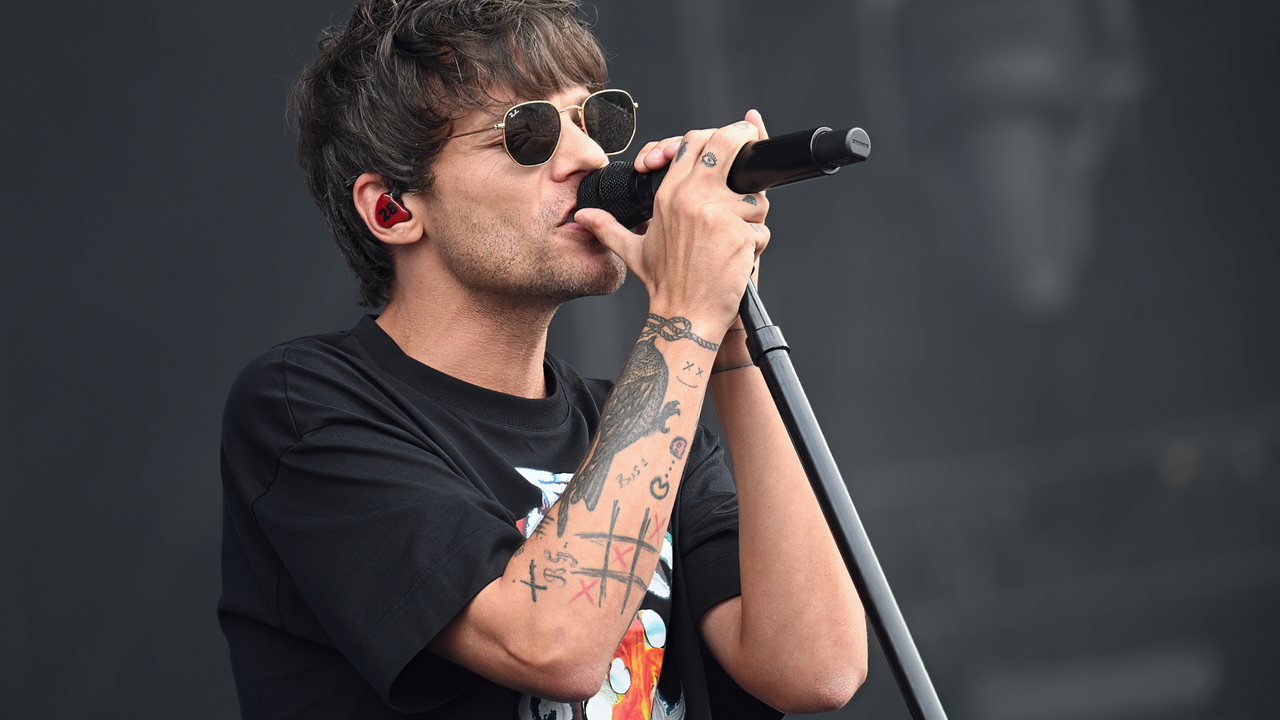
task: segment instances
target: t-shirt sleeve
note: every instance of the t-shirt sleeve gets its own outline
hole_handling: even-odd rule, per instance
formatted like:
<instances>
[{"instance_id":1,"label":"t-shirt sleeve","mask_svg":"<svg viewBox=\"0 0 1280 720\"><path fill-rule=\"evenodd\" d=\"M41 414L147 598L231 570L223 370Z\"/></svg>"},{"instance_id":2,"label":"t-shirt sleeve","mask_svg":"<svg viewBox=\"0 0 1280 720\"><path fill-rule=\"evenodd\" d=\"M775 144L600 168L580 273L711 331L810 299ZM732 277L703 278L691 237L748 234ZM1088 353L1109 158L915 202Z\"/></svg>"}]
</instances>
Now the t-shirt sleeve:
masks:
<instances>
[{"instance_id":1,"label":"t-shirt sleeve","mask_svg":"<svg viewBox=\"0 0 1280 720\"><path fill-rule=\"evenodd\" d=\"M293 349L282 356L278 380L265 386L280 397L259 399L286 407L294 441L280 455L272 478L250 501L253 515L328 638L388 703L393 681L426 645L480 590L503 573L510 556L523 540L504 507L448 451L448 439L417 419L377 374L326 355ZM440 659L440 672L414 673L427 683L439 678L440 688L415 687L414 697L444 700L459 691L459 670ZM415 668L434 659L424 652Z\"/></svg>"},{"instance_id":2,"label":"t-shirt sleeve","mask_svg":"<svg viewBox=\"0 0 1280 720\"><path fill-rule=\"evenodd\" d=\"M690 453L680 490L678 536L677 540L691 613L695 621L717 603L741 593L741 585L738 547L738 502L732 475L725 463L725 454L716 436L700 425Z\"/></svg>"}]
</instances>

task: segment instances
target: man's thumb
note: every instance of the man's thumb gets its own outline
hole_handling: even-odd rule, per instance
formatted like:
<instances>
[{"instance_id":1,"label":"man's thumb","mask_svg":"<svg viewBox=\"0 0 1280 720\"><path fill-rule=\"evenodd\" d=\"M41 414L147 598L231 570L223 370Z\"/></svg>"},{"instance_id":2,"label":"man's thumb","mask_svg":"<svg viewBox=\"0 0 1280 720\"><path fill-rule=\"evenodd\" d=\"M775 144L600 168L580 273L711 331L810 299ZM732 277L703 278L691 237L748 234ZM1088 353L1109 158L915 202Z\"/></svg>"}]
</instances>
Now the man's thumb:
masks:
<instances>
[{"instance_id":1,"label":"man's thumb","mask_svg":"<svg viewBox=\"0 0 1280 720\"><path fill-rule=\"evenodd\" d=\"M609 212L597 208L584 208L577 211L573 219L594 235L606 247L621 257L627 265L631 267L631 257L641 237L623 227Z\"/></svg>"}]
</instances>

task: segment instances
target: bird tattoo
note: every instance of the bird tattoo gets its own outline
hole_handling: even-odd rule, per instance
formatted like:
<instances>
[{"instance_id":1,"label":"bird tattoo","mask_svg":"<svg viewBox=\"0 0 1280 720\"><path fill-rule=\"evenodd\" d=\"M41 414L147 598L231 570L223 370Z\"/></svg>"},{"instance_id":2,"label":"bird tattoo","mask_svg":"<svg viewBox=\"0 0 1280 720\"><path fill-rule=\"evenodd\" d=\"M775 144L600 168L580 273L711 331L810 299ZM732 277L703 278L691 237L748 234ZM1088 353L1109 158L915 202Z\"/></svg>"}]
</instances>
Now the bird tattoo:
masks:
<instances>
[{"instance_id":1,"label":"bird tattoo","mask_svg":"<svg viewBox=\"0 0 1280 720\"><path fill-rule=\"evenodd\" d=\"M664 403L669 380L666 357L656 348L656 340L660 336L667 340L690 339L709 349L718 349L718 344L707 342L690 331L690 321L679 317L668 319L651 313L645 329L602 412L599 431L584 465L570 484L559 505L557 521L558 536L563 536L566 530L570 505L583 501L589 511L593 511L598 502L614 458L622 451L639 440L654 434L670 432L666 422L671 416L680 414L680 403L674 400Z\"/></svg>"}]
</instances>

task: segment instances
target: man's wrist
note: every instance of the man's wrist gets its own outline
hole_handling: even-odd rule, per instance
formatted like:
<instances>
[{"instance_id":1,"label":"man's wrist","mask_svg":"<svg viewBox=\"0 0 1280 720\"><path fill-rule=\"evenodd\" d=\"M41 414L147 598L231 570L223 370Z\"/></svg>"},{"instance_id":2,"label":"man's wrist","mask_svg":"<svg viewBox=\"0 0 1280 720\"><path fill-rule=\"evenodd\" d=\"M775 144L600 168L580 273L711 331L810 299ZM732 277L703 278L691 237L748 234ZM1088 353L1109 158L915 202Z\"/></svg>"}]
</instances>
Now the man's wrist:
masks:
<instances>
[{"instance_id":1,"label":"man's wrist","mask_svg":"<svg viewBox=\"0 0 1280 720\"><path fill-rule=\"evenodd\" d=\"M722 329L713 321L701 315L683 312L674 309L655 306L651 304L649 313L641 335L655 334L668 341L685 339L690 340L703 348L717 353L721 347Z\"/></svg>"},{"instance_id":2,"label":"man's wrist","mask_svg":"<svg viewBox=\"0 0 1280 720\"><path fill-rule=\"evenodd\" d=\"M754 366L746 345L746 331L740 327L729 328L725 334L719 351L712 367L711 374L729 371Z\"/></svg>"}]
</instances>

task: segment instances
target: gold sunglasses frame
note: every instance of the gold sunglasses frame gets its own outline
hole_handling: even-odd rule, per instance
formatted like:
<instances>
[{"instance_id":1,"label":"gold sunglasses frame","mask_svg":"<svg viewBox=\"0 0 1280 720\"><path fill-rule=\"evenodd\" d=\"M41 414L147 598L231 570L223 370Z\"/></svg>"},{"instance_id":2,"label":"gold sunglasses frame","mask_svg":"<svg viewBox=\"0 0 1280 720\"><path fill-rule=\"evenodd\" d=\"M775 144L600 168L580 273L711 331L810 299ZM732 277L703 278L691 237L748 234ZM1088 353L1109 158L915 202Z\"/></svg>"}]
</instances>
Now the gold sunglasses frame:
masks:
<instances>
[{"instance_id":1,"label":"gold sunglasses frame","mask_svg":"<svg viewBox=\"0 0 1280 720\"><path fill-rule=\"evenodd\" d=\"M548 105L555 109L558 117L566 111L578 109L578 119L576 123L589 138L591 137L586 128L583 108L592 98L605 93L623 93L631 102L633 111L639 107L629 92L619 89L605 89L587 96L580 104L570 105L563 108L557 108L551 101L541 100L529 101L516 104L507 109L503 114L504 119L518 108L530 105ZM487 127L450 136L446 139L455 139L494 130L503 130L503 146L510 159L521 167L538 167L545 164L551 160L558 149L561 135L556 136L556 143L545 161L532 165L525 165L516 160L508 147L504 121ZM606 155L615 155L626 151L634 139L638 123L634 121L631 136L622 149L611 153L606 151Z\"/></svg>"}]
</instances>

